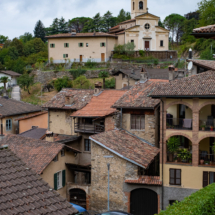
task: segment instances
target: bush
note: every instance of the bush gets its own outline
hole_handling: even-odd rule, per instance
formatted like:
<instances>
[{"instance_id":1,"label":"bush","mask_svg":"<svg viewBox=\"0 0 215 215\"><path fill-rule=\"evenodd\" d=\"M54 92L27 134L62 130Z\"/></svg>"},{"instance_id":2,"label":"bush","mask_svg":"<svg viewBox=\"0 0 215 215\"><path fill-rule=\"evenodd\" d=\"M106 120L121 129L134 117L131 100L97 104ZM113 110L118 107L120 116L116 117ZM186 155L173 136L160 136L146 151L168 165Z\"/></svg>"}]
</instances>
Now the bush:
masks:
<instances>
[{"instance_id":1,"label":"bush","mask_svg":"<svg viewBox=\"0 0 215 215\"><path fill-rule=\"evenodd\" d=\"M71 70L70 72L73 77L74 80L81 76L82 75L84 75L85 74L87 70L81 69L80 67L76 70Z\"/></svg>"},{"instance_id":2,"label":"bush","mask_svg":"<svg viewBox=\"0 0 215 215\"><path fill-rule=\"evenodd\" d=\"M83 89L89 89L90 85L90 82L85 76L82 76L78 77L74 82L73 80L74 88Z\"/></svg>"},{"instance_id":3,"label":"bush","mask_svg":"<svg viewBox=\"0 0 215 215\"><path fill-rule=\"evenodd\" d=\"M215 183L212 184L192 194L179 203L178 202L173 204L173 205L168 207L166 211L162 211L159 215L180 215L178 214L188 215L192 214L193 215L214 215L215 213L215 209L214 205L215 199Z\"/></svg>"},{"instance_id":4,"label":"bush","mask_svg":"<svg viewBox=\"0 0 215 215\"><path fill-rule=\"evenodd\" d=\"M200 55L200 58L204 60L215 60L213 58L213 54L212 54L210 49L205 49L207 50L202 51Z\"/></svg>"},{"instance_id":5,"label":"bush","mask_svg":"<svg viewBox=\"0 0 215 215\"><path fill-rule=\"evenodd\" d=\"M154 65L158 65L159 64L159 60L158 59L154 59Z\"/></svg>"},{"instance_id":6,"label":"bush","mask_svg":"<svg viewBox=\"0 0 215 215\"><path fill-rule=\"evenodd\" d=\"M143 50L139 50L139 54L141 57L145 57L145 51Z\"/></svg>"},{"instance_id":7,"label":"bush","mask_svg":"<svg viewBox=\"0 0 215 215\"><path fill-rule=\"evenodd\" d=\"M110 89L115 89L115 78L111 78L110 80L105 80L105 88Z\"/></svg>"},{"instance_id":8,"label":"bush","mask_svg":"<svg viewBox=\"0 0 215 215\"><path fill-rule=\"evenodd\" d=\"M85 67L89 68L93 68L97 66L98 63L90 60L89 58L85 64Z\"/></svg>"},{"instance_id":9,"label":"bush","mask_svg":"<svg viewBox=\"0 0 215 215\"><path fill-rule=\"evenodd\" d=\"M123 45L115 45L114 48L114 52L118 54L123 54L125 51L125 46Z\"/></svg>"},{"instance_id":10,"label":"bush","mask_svg":"<svg viewBox=\"0 0 215 215\"><path fill-rule=\"evenodd\" d=\"M72 83L67 76L62 77L64 78L58 78L57 81L56 79L54 83L54 87L58 92L60 91L64 88L70 88L72 87Z\"/></svg>"}]
</instances>

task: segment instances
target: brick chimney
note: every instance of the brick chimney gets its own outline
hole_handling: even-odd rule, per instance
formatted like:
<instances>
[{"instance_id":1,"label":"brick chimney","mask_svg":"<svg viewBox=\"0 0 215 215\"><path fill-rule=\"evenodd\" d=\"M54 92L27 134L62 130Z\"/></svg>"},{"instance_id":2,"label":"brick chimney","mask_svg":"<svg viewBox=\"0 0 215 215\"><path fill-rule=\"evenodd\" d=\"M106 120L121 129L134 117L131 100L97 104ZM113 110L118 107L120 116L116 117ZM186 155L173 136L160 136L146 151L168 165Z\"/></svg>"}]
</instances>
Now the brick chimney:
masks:
<instances>
[{"instance_id":1,"label":"brick chimney","mask_svg":"<svg viewBox=\"0 0 215 215\"><path fill-rule=\"evenodd\" d=\"M147 71L143 68L142 69L140 73L140 83L145 83L148 79Z\"/></svg>"},{"instance_id":2,"label":"brick chimney","mask_svg":"<svg viewBox=\"0 0 215 215\"><path fill-rule=\"evenodd\" d=\"M74 96L65 96L65 106L71 106L74 102Z\"/></svg>"},{"instance_id":3,"label":"brick chimney","mask_svg":"<svg viewBox=\"0 0 215 215\"><path fill-rule=\"evenodd\" d=\"M47 131L46 134L46 141L50 142L54 142L54 133L51 131Z\"/></svg>"},{"instance_id":4,"label":"brick chimney","mask_svg":"<svg viewBox=\"0 0 215 215\"><path fill-rule=\"evenodd\" d=\"M97 82L95 83L94 94L99 94L102 90L102 85L104 85L100 82Z\"/></svg>"},{"instance_id":5,"label":"brick chimney","mask_svg":"<svg viewBox=\"0 0 215 215\"><path fill-rule=\"evenodd\" d=\"M72 33L71 31L72 36L76 36L76 29L72 29Z\"/></svg>"},{"instance_id":6,"label":"brick chimney","mask_svg":"<svg viewBox=\"0 0 215 215\"><path fill-rule=\"evenodd\" d=\"M169 81L170 81L174 80L174 76L175 68L173 65L171 65L168 67L169 73Z\"/></svg>"}]
</instances>

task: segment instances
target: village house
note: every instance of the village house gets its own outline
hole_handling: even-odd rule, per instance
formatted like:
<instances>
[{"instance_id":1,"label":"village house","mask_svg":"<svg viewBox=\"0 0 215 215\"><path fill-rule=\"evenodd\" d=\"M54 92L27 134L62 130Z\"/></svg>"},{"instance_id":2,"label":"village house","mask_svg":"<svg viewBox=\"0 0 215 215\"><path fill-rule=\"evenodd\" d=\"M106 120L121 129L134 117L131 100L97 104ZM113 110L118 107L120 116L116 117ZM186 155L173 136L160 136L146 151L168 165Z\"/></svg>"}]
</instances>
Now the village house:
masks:
<instances>
[{"instance_id":1,"label":"village house","mask_svg":"<svg viewBox=\"0 0 215 215\"><path fill-rule=\"evenodd\" d=\"M215 39L215 25L207 25L209 26L198 27L200 28L193 29L193 31L191 35L195 36L197 38Z\"/></svg>"},{"instance_id":2,"label":"village house","mask_svg":"<svg viewBox=\"0 0 215 215\"><path fill-rule=\"evenodd\" d=\"M123 45L129 42L133 42L135 45L135 50L162 51L166 54L169 49L169 31L163 28L158 26L158 23L160 18L152 14L148 13L147 4L147 0L142 1L136 0L131 0L131 11L132 19L121 23L115 27L111 28L109 33L96 32L92 33L76 33L74 30L70 33L60 34L47 36L48 42L48 46L49 60L55 63L78 62L86 62L90 60L97 62L107 62L112 56L112 52L115 45Z\"/></svg>"},{"instance_id":3,"label":"village house","mask_svg":"<svg viewBox=\"0 0 215 215\"><path fill-rule=\"evenodd\" d=\"M32 165L26 164L20 157L16 155L13 150L9 149L7 145L0 148L0 169L1 181L0 204L0 214L27 214L31 215L36 214L49 214L68 215L77 214L77 210L68 202L57 193L40 177L36 174Z\"/></svg>"},{"instance_id":4,"label":"village house","mask_svg":"<svg viewBox=\"0 0 215 215\"><path fill-rule=\"evenodd\" d=\"M17 78L22 75L13 71L4 70L0 70L0 78L3 77L8 77L9 81L9 82L6 83L6 88L8 88L8 86L13 86L17 85ZM0 87L4 87L4 84L2 83L0 83Z\"/></svg>"},{"instance_id":5,"label":"village house","mask_svg":"<svg viewBox=\"0 0 215 215\"><path fill-rule=\"evenodd\" d=\"M164 209L175 201L181 201L192 193L210 184L215 182L214 174L215 172L213 169L215 166L214 151L212 147L215 141L215 99L214 101L215 93L214 85L215 81L215 72L211 70L206 72L177 80L171 81L163 85L159 85L153 89L149 96L155 99L161 99L161 106L160 142L160 179L163 185L162 202L162 209ZM179 145L171 150L167 145L170 147L173 141L179 141Z\"/></svg>"},{"instance_id":6,"label":"village house","mask_svg":"<svg viewBox=\"0 0 215 215\"><path fill-rule=\"evenodd\" d=\"M47 136L46 141L15 135L7 135L0 143L2 146L7 145L10 150L25 163L29 167L36 173L55 190L63 197L65 198L67 197L66 192L66 184L72 181L75 176L72 171L70 171L66 164L78 164L79 155L80 151L64 144L55 142L51 142L53 134L48 132Z\"/></svg>"},{"instance_id":7,"label":"village house","mask_svg":"<svg viewBox=\"0 0 215 215\"><path fill-rule=\"evenodd\" d=\"M19 132L19 128L17 118L21 118L29 115L33 113L37 113L41 112L41 107L26 103L12 99L10 99L7 97L0 97L0 112L1 136L7 134L18 134Z\"/></svg>"},{"instance_id":8,"label":"village house","mask_svg":"<svg viewBox=\"0 0 215 215\"><path fill-rule=\"evenodd\" d=\"M27 137L35 139L45 140L46 138L47 129L36 127L38 126L32 126L32 128L19 134L18 135L18 136Z\"/></svg>"}]
</instances>

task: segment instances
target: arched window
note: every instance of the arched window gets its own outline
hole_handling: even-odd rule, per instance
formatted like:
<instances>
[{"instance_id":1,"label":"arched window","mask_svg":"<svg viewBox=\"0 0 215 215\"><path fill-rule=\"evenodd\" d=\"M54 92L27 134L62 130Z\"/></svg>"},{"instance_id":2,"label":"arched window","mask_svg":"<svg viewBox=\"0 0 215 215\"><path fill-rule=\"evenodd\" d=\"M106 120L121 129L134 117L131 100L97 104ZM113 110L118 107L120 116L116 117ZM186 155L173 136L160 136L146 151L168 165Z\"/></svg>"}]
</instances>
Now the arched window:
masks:
<instances>
[{"instance_id":1,"label":"arched window","mask_svg":"<svg viewBox=\"0 0 215 215\"><path fill-rule=\"evenodd\" d=\"M135 10L135 2L133 2L133 10Z\"/></svg>"},{"instance_id":2,"label":"arched window","mask_svg":"<svg viewBox=\"0 0 215 215\"><path fill-rule=\"evenodd\" d=\"M139 9L142 10L143 10L143 1L140 1L139 4Z\"/></svg>"}]
</instances>

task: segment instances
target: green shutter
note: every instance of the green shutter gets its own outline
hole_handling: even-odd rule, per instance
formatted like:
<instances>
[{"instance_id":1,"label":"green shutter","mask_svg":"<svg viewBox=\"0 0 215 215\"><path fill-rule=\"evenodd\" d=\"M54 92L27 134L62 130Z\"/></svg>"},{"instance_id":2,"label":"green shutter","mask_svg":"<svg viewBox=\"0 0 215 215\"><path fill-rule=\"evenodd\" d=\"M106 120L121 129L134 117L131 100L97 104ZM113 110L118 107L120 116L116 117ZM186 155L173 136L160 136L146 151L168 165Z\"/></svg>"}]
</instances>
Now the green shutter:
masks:
<instances>
[{"instance_id":1,"label":"green shutter","mask_svg":"<svg viewBox=\"0 0 215 215\"><path fill-rule=\"evenodd\" d=\"M64 43L64 47L66 47L66 43Z\"/></svg>"},{"instance_id":2,"label":"green shutter","mask_svg":"<svg viewBox=\"0 0 215 215\"><path fill-rule=\"evenodd\" d=\"M55 44L53 44L53 48L55 48Z\"/></svg>"},{"instance_id":3,"label":"green shutter","mask_svg":"<svg viewBox=\"0 0 215 215\"><path fill-rule=\"evenodd\" d=\"M104 44L104 48L106 46L105 42Z\"/></svg>"},{"instance_id":4,"label":"green shutter","mask_svg":"<svg viewBox=\"0 0 215 215\"><path fill-rule=\"evenodd\" d=\"M80 47L80 43L78 43L79 48Z\"/></svg>"},{"instance_id":5,"label":"green shutter","mask_svg":"<svg viewBox=\"0 0 215 215\"><path fill-rule=\"evenodd\" d=\"M54 174L54 190L57 190L57 174L58 173Z\"/></svg>"},{"instance_id":6,"label":"green shutter","mask_svg":"<svg viewBox=\"0 0 215 215\"><path fill-rule=\"evenodd\" d=\"M51 45L53 44L50 44L50 48L52 48Z\"/></svg>"},{"instance_id":7,"label":"green shutter","mask_svg":"<svg viewBox=\"0 0 215 215\"><path fill-rule=\"evenodd\" d=\"M100 47L102 47L102 43L100 43Z\"/></svg>"},{"instance_id":8,"label":"green shutter","mask_svg":"<svg viewBox=\"0 0 215 215\"><path fill-rule=\"evenodd\" d=\"M68 44L68 49L69 47L69 42Z\"/></svg>"},{"instance_id":9,"label":"green shutter","mask_svg":"<svg viewBox=\"0 0 215 215\"><path fill-rule=\"evenodd\" d=\"M63 58L65 58L65 54L63 54Z\"/></svg>"},{"instance_id":10,"label":"green shutter","mask_svg":"<svg viewBox=\"0 0 215 215\"><path fill-rule=\"evenodd\" d=\"M65 187L66 183L66 170L63 170L62 173L62 186Z\"/></svg>"}]
</instances>

